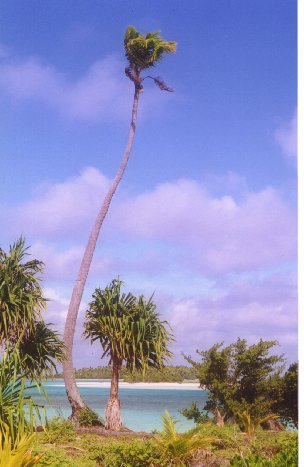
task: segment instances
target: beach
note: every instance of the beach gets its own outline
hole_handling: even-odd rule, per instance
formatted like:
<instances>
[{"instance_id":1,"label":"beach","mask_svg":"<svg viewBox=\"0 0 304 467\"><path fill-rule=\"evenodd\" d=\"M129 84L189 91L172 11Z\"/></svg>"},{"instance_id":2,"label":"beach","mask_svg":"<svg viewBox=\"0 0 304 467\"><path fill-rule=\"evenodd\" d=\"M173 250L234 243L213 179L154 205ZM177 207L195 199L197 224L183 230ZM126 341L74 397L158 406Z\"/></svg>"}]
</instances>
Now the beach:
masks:
<instances>
[{"instance_id":1,"label":"beach","mask_svg":"<svg viewBox=\"0 0 304 467\"><path fill-rule=\"evenodd\" d=\"M128 389L139 389L174 390L199 390L199 383L187 383L165 382L159 382L155 383L141 382L132 383L121 381L119 383L119 390ZM88 381L84 380L77 380L76 384L80 388L110 388L111 381L92 380ZM64 384L61 382L60 386Z\"/></svg>"}]
</instances>

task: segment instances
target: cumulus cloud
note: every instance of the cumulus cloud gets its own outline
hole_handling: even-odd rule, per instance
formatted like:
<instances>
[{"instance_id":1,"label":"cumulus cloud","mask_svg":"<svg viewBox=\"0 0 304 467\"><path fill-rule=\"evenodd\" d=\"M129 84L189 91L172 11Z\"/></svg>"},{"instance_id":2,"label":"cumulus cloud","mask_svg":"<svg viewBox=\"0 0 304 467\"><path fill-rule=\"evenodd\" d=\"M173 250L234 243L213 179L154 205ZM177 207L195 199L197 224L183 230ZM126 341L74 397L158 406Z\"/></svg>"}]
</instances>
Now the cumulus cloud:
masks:
<instances>
[{"instance_id":1,"label":"cumulus cloud","mask_svg":"<svg viewBox=\"0 0 304 467\"><path fill-rule=\"evenodd\" d=\"M209 195L204 186L193 180L179 180L172 183L165 183L158 186L152 191L141 194L123 202L117 212L116 222L120 229L132 236L149 239L160 239L193 247L196 260L205 272L221 273L233 270L241 270L293 259L296 254L296 215L280 196L279 192L274 189L270 188L254 193L249 193L240 201L236 201L232 196L213 197Z\"/></svg>"},{"instance_id":2,"label":"cumulus cloud","mask_svg":"<svg viewBox=\"0 0 304 467\"><path fill-rule=\"evenodd\" d=\"M296 214L292 208L282 197L280 192L270 187L257 192L248 192L239 199L229 195L213 196L206 189L204 185L194 180L181 179L170 183L162 183L150 191L130 197L123 196L116 198L108 216L106 226L107 238L120 236L127 242L150 242L150 249L157 248L157 242L179 248L179 262L184 257L186 262L206 274L218 274L270 266L295 259L297 251L296 238ZM41 238L74 240L89 232L110 181L95 168L90 167L83 170L80 175L50 186L42 193L34 199L3 212L1 217L7 228L16 233L22 232L39 242ZM74 250L64 261L76 260L79 254L79 250ZM7 212L14 212L14 216L5 218Z\"/></svg>"},{"instance_id":3,"label":"cumulus cloud","mask_svg":"<svg viewBox=\"0 0 304 467\"><path fill-rule=\"evenodd\" d=\"M297 111L295 113L290 121L286 122L279 127L275 132L275 140L279 145L284 155L288 157L291 160L295 161L297 157Z\"/></svg>"},{"instance_id":4,"label":"cumulus cloud","mask_svg":"<svg viewBox=\"0 0 304 467\"><path fill-rule=\"evenodd\" d=\"M166 311L166 317L170 322L176 335L175 353L185 352L194 354L196 349L203 350L208 348L217 342L225 341L226 344L233 342L239 337L247 339L250 344L256 342L261 338L268 340L278 340L281 347L277 349L277 353L285 352L289 359L293 360L297 359L297 294L296 285L288 283L288 279L276 276L259 283L241 282L235 285L217 298L206 297L202 299L198 297L190 297L178 300L168 301L160 306Z\"/></svg>"},{"instance_id":5,"label":"cumulus cloud","mask_svg":"<svg viewBox=\"0 0 304 467\"><path fill-rule=\"evenodd\" d=\"M78 232L83 230L83 228L90 229L93 220L108 188L110 182L101 172L92 167L87 167L77 176L69 178L63 182L51 184L47 187L44 193L42 193L34 199L17 206L14 210L14 215L11 219L11 229L21 231L33 237L42 236L54 238L59 238L69 233L71 238L77 238Z\"/></svg>"},{"instance_id":6,"label":"cumulus cloud","mask_svg":"<svg viewBox=\"0 0 304 467\"><path fill-rule=\"evenodd\" d=\"M92 64L84 75L73 80L63 73L57 70L52 66L44 63L41 59L34 57L18 60L10 56L6 57L6 48L0 45L0 57L4 59L0 63L0 93L6 96L10 96L14 102L22 102L33 101L41 103L58 112L65 118L90 121L105 120L124 120L129 117L133 95L131 85L124 75L125 63L113 56L109 56ZM157 113L168 98L167 93L162 93L161 99L156 97L159 93L155 88L148 88L143 98L143 112L146 116L145 108L149 108L149 114Z\"/></svg>"}]
</instances>

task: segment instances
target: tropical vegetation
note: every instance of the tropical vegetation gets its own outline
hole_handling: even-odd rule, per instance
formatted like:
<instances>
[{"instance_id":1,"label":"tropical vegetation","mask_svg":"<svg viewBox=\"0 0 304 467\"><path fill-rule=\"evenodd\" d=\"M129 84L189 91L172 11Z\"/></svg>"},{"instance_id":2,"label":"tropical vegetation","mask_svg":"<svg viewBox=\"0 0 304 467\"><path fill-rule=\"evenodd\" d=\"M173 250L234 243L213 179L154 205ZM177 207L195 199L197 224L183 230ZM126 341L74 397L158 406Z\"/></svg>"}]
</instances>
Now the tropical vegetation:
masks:
<instances>
[{"instance_id":1,"label":"tropical vegetation","mask_svg":"<svg viewBox=\"0 0 304 467\"><path fill-rule=\"evenodd\" d=\"M296 365L292 365L284 375L285 358L281 355L274 355L272 351L277 342L260 340L257 344L248 345L245 339L239 339L234 343L223 348L223 343L216 344L206 351L196 351L202 360L198 362L189 357L184 357L196 370L201 386L208 390L209 399L201 411L195 404L182 412L185 416L198 422L213 414L217 424L222 425L226 422L242 418L241 414L246 414L253 420L262 419L273 414L279 415L281 422L285 423L291 420L296 426L297 422L297 390ZM267 422L271 425L279 428L278 424L270 417Z\"/></svg>"},{"instance_id":2,"label":"tropical vegetation","mask_svg":"<svg viewBox=\"0 0 304 467\"><path fill-rule=\"evenodd\" d=\"M109 363L112 368L112 374L110 396L105 412L105 428L113 430L120 430L122 426L120 414L120 402L118 397L119 375L123 363L130 372L137 370L144 374L150 366L161 370L171 354L168 347L173 338L166 321L161 321L160 317L156 311L156 306L152 298L146 300L143 295L136 297L130 292L126 294L122 292L122 282L119 278L114 280L104 289L97 288L93 294L93 298L86 313L84 326L85 326L84 336L92 341L99 341L103 351L102 357L109 357Z\"/></svg>"},{"instance_id":3,"label":"tropical vegetation","mask_svg":"<svg viewBox=\"0 0 304 467\"><path fill-rule=\"evenodd\" d=\"M144 375L139 371L130 372L123 364L120 371L120 377L123 381L128 382L177 382L177 383L198 381L195 370L193 367L182 365L167 365L160 369L149 367ZM75 379L111 379L112 373L112 368L108 366L86 367L75 370ZM54 374L54 378L62 378L63 374L59 372Z\"/></svg>"},{"instance_id":4,"label":"tropical vegetation","mask_svg":"<svg viewBox=\"0 0 304 467\"><path fill-rule=\"evenodd\" d=\"M30 448L35 436L36 421L41 419L39 409L32 398L27 392L29 388L40 385L42 378L51 375L56 368L56 362L62 362L65 356L63 344L60 340L57 333L51 329L50 325L45 323L42 316L46 303L41 286L41 275L44 266L42 262L35 259L28 260L29 253L24 240L21 236L9 249L8 254L0 247L0 348L1 352L0 369L0 465L11 466L31 466L36 464L42 456L32 456Z\"/></svg>"},{"instance_id":5,"label":"tropical vegetation","mask_svg":"<svg viewBox=\"0 0 304 467\"><path fill-rule=\"evenodd\" d=\"M176 43L172 41L167 41L162 38L158 32L150 32L145 35L141 34L132 26L128 26L125 33L124 40L124 51L129 65L125 68L125 75L130 79L134 86L134 96L128 140L125 149L122 160L115 177L105 197L92 228L83 256L73 291L66 319L64 334L64 342L66 346L66 360L63 365L65 382L68 399L71 405L72 411L71 419L77 422L78 414L79 409L87 407L79 393L75 380L72 355L75 328L80 304L100 230L109 209L112 199L123 176L129 159L133 144L136 128L139 99L140 95L143 91L143 81L148 78L153 80L160 90L173 91L158 77L146 76L142 76L142 72L155 66L166 54L175 52L176 48Z\"/></svg>"}]
</instances>

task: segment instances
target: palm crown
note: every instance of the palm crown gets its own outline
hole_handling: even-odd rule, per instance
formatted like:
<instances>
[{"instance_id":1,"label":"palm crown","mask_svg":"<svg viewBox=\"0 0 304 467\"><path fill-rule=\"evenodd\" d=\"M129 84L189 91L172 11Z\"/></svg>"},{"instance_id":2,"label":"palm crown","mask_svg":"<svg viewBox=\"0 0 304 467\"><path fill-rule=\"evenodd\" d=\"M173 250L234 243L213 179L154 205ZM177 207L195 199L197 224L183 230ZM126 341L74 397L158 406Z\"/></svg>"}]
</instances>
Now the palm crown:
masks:
<instances>
[{"instance_id":1,"label":"palm crown","mask_svg":"<svg viewBox=\"0 0 304 467\"><path fill-rule=\"evenodd\" d=\"M145 35L141 34L132 26L128 26L125 33L124 44L125 54L129 62L130 67L139 71L154 66L157 61L161 60L166 53L171 53L176 51L176 42L170 41L165 41L159 34L159 32L150 32Z\"/></svg>"},{"instance_id":2,"label":"palm crown","mask_svg":"<svg viewBox=\"0 0 304 467\"><path fill-rule=\"evenodd\" d=\"M142 70L155 66L156 62L160 61L165 54L175 52L176 50L176 42L170 41L165 41L159 34L159 32L150 32L145 35L141 34L132 26L128 26L125 33L124 44L125 55L129 62L129 67L126 67L125 72L129 79L142 89L142 81L146 78L141 78L140 75ZM154 80L155 83L161 90L172 91L172 89L166 86L161 79L148 76L146 76Z\"/></svg>"},{"instance_id":3,"label":"palm crown","mask_svg":"<svg viewBox=\"0 0 304 467\"><path fill-rule=\"evenodd\" d=\"M86 314L84 335L92 341L99 340L104 351L103 356L110 356L111 360L116 359L120 365L124 362L131 371L137 369L143 372L150 366L161 368L166 360L171 354L167 347L172 338L170 332L166 329L167 321L161 321L155 309L156 307L151 298L147 301L142 295L138 299L130 293L126 294L120 292L122 283L119 279L114 279L105 290L97 289L93 295L93 299Z\"/></svg>"}]
</instances>

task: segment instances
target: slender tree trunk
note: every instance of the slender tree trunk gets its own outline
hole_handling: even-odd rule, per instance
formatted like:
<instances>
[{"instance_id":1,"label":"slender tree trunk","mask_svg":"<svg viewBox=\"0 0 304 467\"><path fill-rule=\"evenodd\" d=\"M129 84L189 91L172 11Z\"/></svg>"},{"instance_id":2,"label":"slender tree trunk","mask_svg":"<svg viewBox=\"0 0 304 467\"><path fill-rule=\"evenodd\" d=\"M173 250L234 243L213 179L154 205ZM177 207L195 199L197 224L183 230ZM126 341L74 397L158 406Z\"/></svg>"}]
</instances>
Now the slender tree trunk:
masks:
<instances>
[{"instance_id":1,"label":"slender tree trunk","mask_svg":"<svg viewBox=\"0 0 304 467\"><path fill-rule=\"evenodd\" d=\"M105 428L111 430L115 431L119 431L122 426L122 421L120 415L120 401L118 397L119 372L121 366L114 357L113 361L112 376L110 393L110 397L107 404L105 411Z\"/></svg>"},{"instance_id":2,"label":"slender tree trunk","mask_svg":"<svg viewBox=\"0 0 304 467\"><path fill-rule=\"evenodd\" d=\"M86 406L81 397L76 384L73 365L72 354L75 330L78 313L85 285L101 226L109 209L112 198L124 174L133 144L136 127L137 114L139 98L141 87L135 83L135 88L132 112L131 124L127 143L121 164L104 200L93 227L84 253L72 295L66 319L64 334L64 341L66 348L66 360L63 365L64 380L68 399L71 405L72 411L71 419L77 422L77 414L78 410Z\"/></svg>"}]
</instances>

